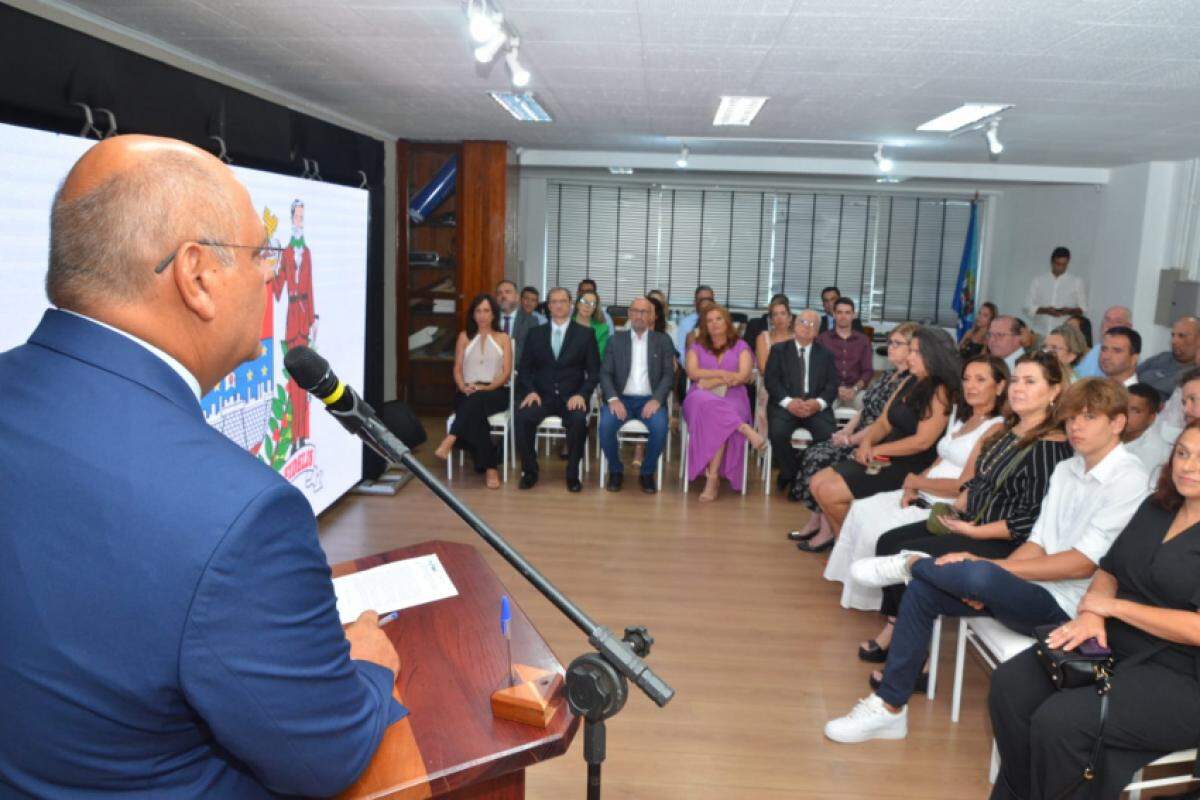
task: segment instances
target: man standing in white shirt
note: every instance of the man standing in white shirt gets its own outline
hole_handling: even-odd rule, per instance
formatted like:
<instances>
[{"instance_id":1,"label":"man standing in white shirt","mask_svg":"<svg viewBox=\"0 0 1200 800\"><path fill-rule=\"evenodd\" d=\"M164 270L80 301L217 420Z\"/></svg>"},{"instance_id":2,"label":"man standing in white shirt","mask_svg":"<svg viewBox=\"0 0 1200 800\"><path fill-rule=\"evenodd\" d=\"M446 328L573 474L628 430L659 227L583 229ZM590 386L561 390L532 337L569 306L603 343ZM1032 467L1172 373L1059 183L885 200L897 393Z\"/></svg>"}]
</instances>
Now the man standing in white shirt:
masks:
<instances>
[{"instance_id":1,"label":"man standing in white shirt","mask_svg":"<svg viewBox=\"0 0 1200 800\"><path fill-rule=\"evenodd\" d=\"M938 616L991 616L1020 633L1031 635L1036 626L1061 623L1073 618L1097 565L1149 492L1148 474L1142 463L1119 442L1127 420L1128 392L1106 379L1085 379L1074 384L1063 396L1060 409L1075 456L1057 464L1031 537L1007 558L993 561L966 553L952 553L935 560L911 551L856 562L853 573L860 582L880 586L909 581L897 620L884 673L874 693L860 702L848 716L827 723L824 735L837 742L852 743L876 738L901 739L907 735L906 705L920 678L934 622Z\"/></svg>"},{"instance_id":2,"label":"man standing in white shirt","mask_svg":"<svg viewBox=\"0 0 1200 800\"><path fill-rule=\"evenodd\" d=\"M1024 331L1024 327L1019 320L1011 316L999 316L993 320L989 327L988 338L988 347L990 354L1005 361L1010 373L1015 371L1016 361L1025 354L1025 350L1021 344L1021 338Z\"/></svg>"},{"instance_id":3,"label":"man standing in white shirt","mask_svg":"<svg viewBox=\"0 0 1200 800\"><path fill-rule=\"evenodd\" d=\"M1121 384L1127 388L1138 382L1136 371L1142 343L1140 333L1128 327L1121 326L1112 328L1103 336L1099 361L1101 370L1105 377Z\"/></svg>"},{"instance_id":4,"label":"man standing in white shirt","mask_svg":"<svg viewBox=\"0 0 1200 800\"><path fill-rule=\"evenodd\" d=\"M1032 319L1031 328L1042 338L1067 317L1075 315L1086 315L1087 303L1087 286L1080 276L1067 274L1071 253L1066 247L1059 246L1052 251L1050 273L1037 276L1030 285L1025 306Z\"/></svg>"}]
</instances>

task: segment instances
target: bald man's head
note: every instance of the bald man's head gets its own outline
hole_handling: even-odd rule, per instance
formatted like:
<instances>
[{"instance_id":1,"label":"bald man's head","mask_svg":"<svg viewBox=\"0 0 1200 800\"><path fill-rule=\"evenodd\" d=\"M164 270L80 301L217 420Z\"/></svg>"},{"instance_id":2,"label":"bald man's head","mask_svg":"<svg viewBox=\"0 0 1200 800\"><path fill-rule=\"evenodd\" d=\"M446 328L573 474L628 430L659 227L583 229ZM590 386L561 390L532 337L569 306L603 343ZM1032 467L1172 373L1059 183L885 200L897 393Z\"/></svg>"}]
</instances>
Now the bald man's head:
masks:
<instances>
[{"instance_id":1,"label":"bald man's head","mask_svg":"<svg viewBox=\"0 0 1200 800\"><path fill-rule=\"evenodd\" d=\"M209 153L177 140L128 134L98 142L75 163L56 195L51 214L50 260L46 278L47 295L54 305L83 312L115 304L130 304L146 298L154 276L153 266L186 241L236 242L239 214L252 207L247 193L227 167ZM232 263L232 254L225 248L212 248L214 255L224 263Z\"/></svg>"}]
</instances>

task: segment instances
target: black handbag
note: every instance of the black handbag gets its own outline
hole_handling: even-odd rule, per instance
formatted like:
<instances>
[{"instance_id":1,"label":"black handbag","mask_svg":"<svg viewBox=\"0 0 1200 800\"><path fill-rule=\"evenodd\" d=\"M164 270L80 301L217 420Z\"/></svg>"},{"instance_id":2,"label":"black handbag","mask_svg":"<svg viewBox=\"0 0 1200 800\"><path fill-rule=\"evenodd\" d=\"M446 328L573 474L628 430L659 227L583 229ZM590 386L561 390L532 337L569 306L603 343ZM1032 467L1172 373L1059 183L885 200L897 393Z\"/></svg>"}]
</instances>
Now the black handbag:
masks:
<instances>
[{"instance_id":1,"label":"black handbag","mask_svg":"<svg viewBox=\"0 0 1200 800\"><path fill-rule=\"evenodd\" d=\"M1035 653L1055 688L1059 690L1076 688L1097 684L1098 692L1102 694L1108 691L1108 679L1114 666L1111 654L1084 655L1077 650L1067 651L1060 648L1052 648L1047 643L1047 638L1059 625L1037 626L1034 630L1036 640Z\"/></svg>"}]
</instances>

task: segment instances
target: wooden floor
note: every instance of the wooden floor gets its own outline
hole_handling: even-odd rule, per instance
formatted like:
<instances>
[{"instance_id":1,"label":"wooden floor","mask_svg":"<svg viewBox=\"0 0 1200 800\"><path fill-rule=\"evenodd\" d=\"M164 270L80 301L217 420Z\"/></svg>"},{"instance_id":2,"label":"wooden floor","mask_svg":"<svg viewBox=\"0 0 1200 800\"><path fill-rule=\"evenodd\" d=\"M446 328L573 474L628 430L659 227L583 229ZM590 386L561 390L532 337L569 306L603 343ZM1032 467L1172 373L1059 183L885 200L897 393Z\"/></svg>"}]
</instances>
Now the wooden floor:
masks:
<instances>
[{"instance_id":1,"label":"wooden floor","mask_svg":"<svg viewBox=\"0 0 1200 800\"><path fill-rule=\"evenodd\" d=\"M595 460L580 496L565 491L560 460L543 460L542 480L532 491L518 491L514 478L499 491L489 491L471 470L456 473L452 489L591 616L619 633L628 625L646 625L657 640L649 663L678 691L674 701L661 710L633 686L626 708L608 726L608 759L604 766L605 797L644 800L732 800L736 798L986 798L990 732L985 706L986 683L980 666L969 658L961 722L952 724L948 715L954 651L954 630L943 635L940 690L933 702L918 694L910 708L908 740L842 746L823 739L822 728L828 718L844 714L869 691L866 682L871 666L856 660L856 643L877 630L877 616L840 609L838 586L822 579L823 557L800 553L783 536L808 513L779 497L765 497L757 479L745 498L725 488L717 503L698 503L698 485L685 497L672 470L665 493L646 497L634 483L615 495L597 487ZM347 496L321 517L321 540L331 563L430 539L476 543L564 664L587 649L585 638L416 480L392 498ZM580 734L567 755L529 770L527 796L536 800L583 798L585 773ZM433 465L432 444L426 444L421 460ZM427 430L438 431L442 422L429 420Z\"/></svg>"}]
</instances>

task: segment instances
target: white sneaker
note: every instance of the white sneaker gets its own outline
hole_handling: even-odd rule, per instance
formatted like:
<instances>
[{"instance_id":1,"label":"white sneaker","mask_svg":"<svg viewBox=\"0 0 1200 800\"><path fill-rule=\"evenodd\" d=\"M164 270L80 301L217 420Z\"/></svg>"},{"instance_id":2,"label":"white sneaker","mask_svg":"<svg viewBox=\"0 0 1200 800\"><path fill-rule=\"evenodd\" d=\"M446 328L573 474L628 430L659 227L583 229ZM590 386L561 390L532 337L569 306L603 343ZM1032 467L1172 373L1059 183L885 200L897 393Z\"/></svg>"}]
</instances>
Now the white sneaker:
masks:
<instances>
[{"instance_id":1,"label":"white sneaker","mask_svg":"<svg viewBox=\"0 0 1200 800\"><path fill-rule=\"evenodd\" d=\"M913 556L928 557L927 554L911 551L902 551L898 554L860 559L852 564L850 572L851 578L860 585L879 588L910 582L912 577L909 563Z\"/></svg>"},{"instance_id":2,"label":"white sneaker","mask_svg":"<svg viewBox=\"0 0 1200 800\"><path fill-rule=\"evenodd\" d=\"M825 736L834 741L842 743L857 743L875 739L886 739L893 740L904 739L907 734L907 706L896 713L889 711L880 697L874 693L859 701L848 715L828 722L824 729Z\"/></svg>"}]
</instances>

